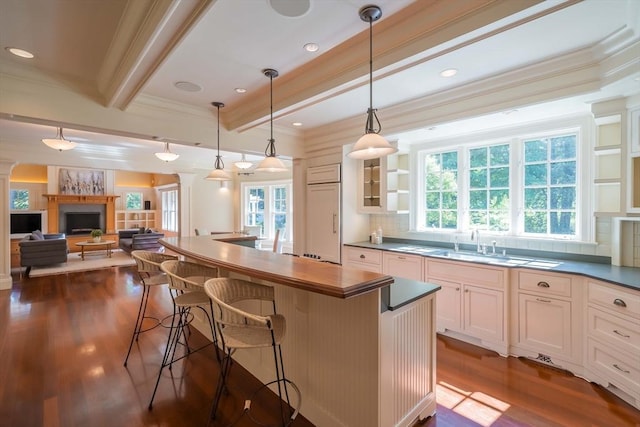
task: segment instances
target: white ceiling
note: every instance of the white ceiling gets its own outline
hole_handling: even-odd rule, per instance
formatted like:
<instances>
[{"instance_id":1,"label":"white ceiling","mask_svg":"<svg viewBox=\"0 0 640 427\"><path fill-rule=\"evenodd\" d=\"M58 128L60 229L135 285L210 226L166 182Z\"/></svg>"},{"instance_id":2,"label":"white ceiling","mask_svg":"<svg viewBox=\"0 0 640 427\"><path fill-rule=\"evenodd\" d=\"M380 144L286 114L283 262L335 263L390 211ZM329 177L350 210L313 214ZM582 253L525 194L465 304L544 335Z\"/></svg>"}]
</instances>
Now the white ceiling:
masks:
<instances>
[{"instance_id":1,"label":"white ceiling","mask_svg":"<svg viewBox=\"0 0 640 427\"><path fill-rule=\"evenodd\" d=\"M224 101L221 121L227 130L241 132L269 123L268 80L260 70L274 67L281 75L274 80L274 123L278 130L304 134L351 120L364 121L369 99L368 76L368 24L359 19L358 11L368 0L175 0L0 0L0 76L16 74L29 77L34 70L66 85L71 92L91 94L106 107L126 111L142 100L152 99L175 109L193 108L215 114L211 101ZM423 108L443 94L499 85L504 88L537 78L532 72L543 63L555 67L545 73L560 72L574 66L561 60L568 56L586 54L590 61L605 61L613 51L631 46L639 51L640 2L633 0L538 1L534 0L376 0L384 14L374 25L374 102L384 126L385 113L417 101ZM562 100L554 98L523 102L508 119L509 124L557 114L558 106L565 113L588 111L590 102L640 94L640 63L637 58L621 72L603 73L599 88L570 93ZM132 159L147 158L149 150L159 151L162 147L148 135L112 133L96 125L100 132L88 132L89 126L71 125L64 131L67 137L80 143L77 153L88 159L119 159L132 169ZM14 116L4 106L0 112L0 148L6 153L16 141L24 141L35 152L50 156L39 139L55 135L55 120ZM485 117L472 116L466 124L425 121L424 128L472 129L505 124L505 117L497 107ZM202 149L176 141L170 147L180 154L183 167L209 168L213 155L202 156ZM428 132L421 127L409 129L394 128L390 136L410 142L442 136L452 131ZM277 13L281 8L302 7L308 2L309 10L297 18ZM37 54L29 61L9 54L5 47L19 47ZM202 87L197 93L177 89L175 82L188 82ZM458 68L458 75L445 80L438 73L446 68ZM319 51L311 54L302 48L309 41L320 45ZM240 157L227 150L222 154L228 163ZM239 86L248 90L243 95L233 91ZM292 127L292 122L302 122L301 128Z\"/></svg>"}]
</instances>

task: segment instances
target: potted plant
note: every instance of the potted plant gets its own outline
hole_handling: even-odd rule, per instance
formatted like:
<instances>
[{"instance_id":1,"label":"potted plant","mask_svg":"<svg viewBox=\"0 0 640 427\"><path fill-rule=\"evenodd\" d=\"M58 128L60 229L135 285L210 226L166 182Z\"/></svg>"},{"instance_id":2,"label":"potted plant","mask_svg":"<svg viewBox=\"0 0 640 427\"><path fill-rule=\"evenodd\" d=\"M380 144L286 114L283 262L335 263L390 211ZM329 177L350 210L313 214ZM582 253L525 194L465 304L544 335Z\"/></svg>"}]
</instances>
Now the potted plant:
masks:
<instances>
[{"instance_id":1,"label":"potted plant","mask_svg":"<svg viewBox=\"0 0 640 427\"><path fill-rule=\"evenodd\" d=\"M103 233L101 229L93 229L91 232L91 236L93 239L93 241L97 243L100 242L102 237Z\"/></svg>"}]
</instances>

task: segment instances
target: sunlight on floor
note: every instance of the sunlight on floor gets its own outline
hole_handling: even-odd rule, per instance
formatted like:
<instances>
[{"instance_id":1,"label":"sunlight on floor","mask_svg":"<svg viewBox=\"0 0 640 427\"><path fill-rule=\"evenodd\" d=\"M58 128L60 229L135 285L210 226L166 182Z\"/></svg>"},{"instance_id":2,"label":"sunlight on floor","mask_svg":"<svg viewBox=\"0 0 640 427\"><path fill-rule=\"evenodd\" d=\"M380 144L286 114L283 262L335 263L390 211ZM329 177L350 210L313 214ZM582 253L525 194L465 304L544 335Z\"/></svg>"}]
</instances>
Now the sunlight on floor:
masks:
<instances>
[{"instance_id":1,"label":"sunlight on floor","mask_svg":"<svg viewBox=\"0 0 640 427\"><path fill-rule=\"evenodd\" d=\"M437 400L439 404L480 425L487 427L491 425L511 406L507 403L481 392L475 392L465 391L445 382L440 381L436 386Z\"/></svg>"}]
</instances>

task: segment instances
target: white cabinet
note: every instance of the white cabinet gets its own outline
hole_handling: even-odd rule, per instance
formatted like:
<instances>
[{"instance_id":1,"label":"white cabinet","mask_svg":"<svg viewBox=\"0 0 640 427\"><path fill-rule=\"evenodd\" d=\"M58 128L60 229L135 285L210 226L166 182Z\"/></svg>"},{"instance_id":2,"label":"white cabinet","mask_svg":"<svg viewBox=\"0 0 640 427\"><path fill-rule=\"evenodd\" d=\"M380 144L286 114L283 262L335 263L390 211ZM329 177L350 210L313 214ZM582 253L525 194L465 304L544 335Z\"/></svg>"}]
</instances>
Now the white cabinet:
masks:
<instances>
[{"instance_id":1,"label":"white cabinet","mask_svg":"<svg viewBox=\"0 0 640 427\"><path fill-rule=\"evenodd\" d=\"M614 100L592 105L592 110L595 116L596 136L593 149L594 171L593 183L594 195L594 214L599 215L611 215L620 214L623 210L624 203L623 160L623 147L626 140L626 116L625 103L619 100Z\"/></svg>"},{"instance_id":2,"label":"white cabinet","mask_svg":"<svg viewBox=\"0 0 640 427\"><path fill-rule=\"evenodd\" d=\"M437 293L436 316L436 325L438 331L494 350L502 354L507 354L507 311L504 303L508 273L506 269L450 261L425 258L425 266L424 275L425 281L439 285L443 288Z\"/></svg>"},{"instance_id":3,"label":"white cabinet","mask_svg":"<svg viewBox=\"0 0 640 427\"><path fill-rule=\"evenodd\" d=\"M116 213L116 230L146 228L156 229L156 212L152 210L118 210Z\"/></svg>"},{"instance_id":4,"label":"white cabinet","mask_svg":"<svg viewBox=\"0 0 640 427\"><path fill-rule=\"evenodd\" d=\"M382 272L389 275L401 277L409 279L422 281L423 269L423 257L418 255L414 255L400 254L392 252L384 251L382 260L383 260Z\"/></svg>"},{"instance_id":5,"label":"white cabinet","mask_svg":"<svg viewBox=\"0 0 640 427\"><path fill-rule=\"evenodd\" d=\"M360 248L358 247L344 246L344 255L343 266L353 268L380 273L382 273L382 251L374 249Z\"/></svg>"},{"instance_id":6,"label":"white cabinet","mask_svg":"<svg viewBox=\"0 0 640 427\"><path fill-rule=\"evenodd\" d=\"M636 407L640 409L640 292L588 278L587 283L587 322L586 333L587 337L586 364L589 378L596 381Z\"/></svg>"},{"instance_id":7,"label":"white cabinet","mask_svg":"<svg viewBox=\"0 0 640 427\"><path fill-rule=\"evenodd\" d=\"M358 211L362 213L382 213L387 212L408 213L410 208L409 177L409 153L398 152L385 157L361 161L360 166L358 192Z\"/></svg>"},{"instance_id":8,"label":"white cabinet","mask_svg":"<svg viewBox=\"0 0 640 427\"><path fill-rule=\"evenodd\" d=\"M580 294L574 287L580 279L569 275L527 270L516 270L512 273L514 277L514 284L517 284L517 291L514 296L515 326L512 330L512 340L518 354L529 356L553 365L574 368L582 362L582 343L580 331L581 323L579 306Z\"/></svg>"},{"instance_id":9,"label":"white cabinet","mask_svg":"<svg viewBox=\"0 0 640 427\"><path fill-rule=\"evenodd\" d=\"M307 216L306 239L306 248L305 252L319 256L321 260L331 261L337 263L341 263L341 235L340 212L340 183L327 183L321 184L307 185Z\"/></svg>"}]
</instances>

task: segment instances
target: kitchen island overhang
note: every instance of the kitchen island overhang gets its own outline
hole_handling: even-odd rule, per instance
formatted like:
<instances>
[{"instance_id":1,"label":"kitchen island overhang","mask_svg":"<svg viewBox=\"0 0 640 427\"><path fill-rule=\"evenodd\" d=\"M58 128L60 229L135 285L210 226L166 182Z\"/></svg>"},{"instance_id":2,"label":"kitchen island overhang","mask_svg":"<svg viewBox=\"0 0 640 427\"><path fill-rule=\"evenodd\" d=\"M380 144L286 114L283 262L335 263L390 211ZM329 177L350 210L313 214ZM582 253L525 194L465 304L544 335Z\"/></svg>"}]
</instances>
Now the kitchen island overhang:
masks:
<instances>
[{"instance_id":1,"label":"kitchen island overhang","mask_svg":"<svg viewBox=\"0 0 640 427\"><path fill-rule=\"evenodd\" d=\"M390 276L292 256L282 255L218 241L215 236L163 238L160 242L166 248L194 261L219 267L222 276L237 277L271 285L275 287L277 310L287 318L287 335L282 345L288 377L296 383L302 392L302 414L316 425L361 426L408 426L435 413L435 294L440 286L402 279L395 279ZM235 360L263 382L269 382L275 375L264 351L237 352ZM258 304L248 309L267 314L268 306ZM196 326L206 335L203 319L196 318Z\"/></svg>"}]
</instances>

